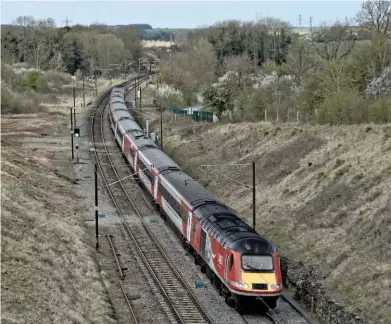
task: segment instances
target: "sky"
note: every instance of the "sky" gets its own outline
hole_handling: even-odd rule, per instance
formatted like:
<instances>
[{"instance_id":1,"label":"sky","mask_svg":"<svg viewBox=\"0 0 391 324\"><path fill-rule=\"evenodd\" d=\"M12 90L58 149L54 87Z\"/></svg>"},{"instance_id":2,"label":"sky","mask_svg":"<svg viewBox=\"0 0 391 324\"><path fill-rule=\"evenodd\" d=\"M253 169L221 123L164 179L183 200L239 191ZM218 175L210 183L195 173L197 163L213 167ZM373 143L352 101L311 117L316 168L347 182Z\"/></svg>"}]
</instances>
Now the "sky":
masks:
<instances>
[{"instance_id":1,"label":"sky","mask_svg":"<svg viewBox=\"0 0 391 324\"><path fill-rule=\"evenodd\" d=\"M58 26L64 26L67 17L71 25L80 24L88 25L94 22L104 23L110 25L122 24L145 23L149 24L154 28L194 28L213 24L218 21L231 19L246 20L252 20L270 16L290 22L294 26L299 26L299 14L302 18L302 26L309 26L309 17L312 17L312 26L317 26L322 22L330 22L347 17L353 17L360 8L362 1L21 1L1 0L1 24L10 24L19 16L32 16L36 19L53 18Z\"/></svg>"}]
</instances>

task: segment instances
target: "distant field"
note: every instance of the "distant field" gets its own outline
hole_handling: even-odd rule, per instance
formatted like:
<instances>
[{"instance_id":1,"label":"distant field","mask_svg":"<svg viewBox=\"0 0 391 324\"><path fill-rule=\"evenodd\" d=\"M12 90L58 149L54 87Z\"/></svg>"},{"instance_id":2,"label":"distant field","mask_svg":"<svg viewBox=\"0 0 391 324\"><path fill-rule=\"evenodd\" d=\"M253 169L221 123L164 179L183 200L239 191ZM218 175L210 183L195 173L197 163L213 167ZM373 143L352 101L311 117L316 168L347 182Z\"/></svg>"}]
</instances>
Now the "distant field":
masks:
<instances>
[{"instance_id":1,"label":"distant field","mask_svg":"<svg viewBox=\"0 0 391 324\"><path fill-rule=\"evenodd\" d=\"M291 30L293 33L297 33L301 35L311 34L311 28L309 27L292 27ZM317 27L312 27L313 32L315 32L319 30L321 28Z\"/></svg>"},{"instance_id":2,"label":"distant field","mask_svg":"<svg viewBox=\"0 0 391 324\"><path fill-rule=\"evenodd\" d=\"M177 34L196 31L196 29L174 28L154 28L152 29L148 29L142 30L142 39L146 41L151 41L155 40L164 41L169 41L171 36L174 40ZM297 33L301 35L306 35L311 33L311 27L293 27L289 29L294 33ZM315 32L319 31L322 27L312 27L312 31ZM352 27L353 29L356 27Z\"/></svg>"},{"instance_id":3,"label":"distant field","mask_svg":"<svg viewBox=\"0 0 391 324\"><path fill-rule=\"evenodd\" d=\"M152 40L142 40L142 42L143 46L147 48L152 47L169 47L174 44L176 43L168 41Z\"/></svg>"}]
</instances>

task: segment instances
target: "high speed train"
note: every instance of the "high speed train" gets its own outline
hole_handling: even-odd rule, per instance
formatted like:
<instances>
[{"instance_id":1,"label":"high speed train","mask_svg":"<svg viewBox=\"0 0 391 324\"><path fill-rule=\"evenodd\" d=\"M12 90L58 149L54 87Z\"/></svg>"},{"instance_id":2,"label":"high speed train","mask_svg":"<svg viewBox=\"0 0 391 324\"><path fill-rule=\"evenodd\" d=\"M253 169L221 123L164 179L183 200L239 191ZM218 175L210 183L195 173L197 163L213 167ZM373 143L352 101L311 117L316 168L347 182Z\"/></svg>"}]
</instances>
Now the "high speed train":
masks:
<instances>
[{"instance_id":1,"label":"high speed train","mask_svg":"<svg viewBox=\"0 0 391 324\"><path fill-rule=\"evenodd\" d=\"M199 183L193 179L176 163L161 150L144 132L136 122L126 106L124 99L124 89L120 87L114 87L111 92L109 101L110 109L109 115L110 125L116 140L125 158L164 216L169 219L179 233L184 245L194 257L196 265L198 264L230 306L242 310L244 305L255 300L272 308L276 308L276 303L283 290L280 262L277 250L271 243L261 236L246 223L229 207L219 201Z\"/></svg>"}]
</instances>

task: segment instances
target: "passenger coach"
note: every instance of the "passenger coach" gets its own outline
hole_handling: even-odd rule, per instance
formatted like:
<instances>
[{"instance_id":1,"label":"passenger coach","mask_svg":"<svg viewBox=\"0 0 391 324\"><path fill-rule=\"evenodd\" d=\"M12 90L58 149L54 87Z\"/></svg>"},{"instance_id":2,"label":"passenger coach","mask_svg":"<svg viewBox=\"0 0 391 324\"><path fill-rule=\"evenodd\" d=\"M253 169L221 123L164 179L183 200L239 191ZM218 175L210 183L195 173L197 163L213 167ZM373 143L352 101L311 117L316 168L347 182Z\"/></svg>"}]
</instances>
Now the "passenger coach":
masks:
<instances>
[{"instance_id":1,"label":"passenger coach","mask_svg":"<svg viewBox=\"0 0 391 324\"><path fill-rule=\"evenodd\" d=\"M109 116L111 128L125 158L150 194L156 204L174 226L181 237L184 245L195 257L195 261L207 275L211 281L225 298L229 305L241 310L246 302L260 299L271 308L275 308L277 300L283 289L278 253L273 245L257 233L246 223L241 220L232 209L221 203L202 186L188 175L183 169L164 153L157 146L144 132L136 122L127 108L124 99L124 92L122 88L116 87L111 91Z\"/></svg>"}]
</instances>

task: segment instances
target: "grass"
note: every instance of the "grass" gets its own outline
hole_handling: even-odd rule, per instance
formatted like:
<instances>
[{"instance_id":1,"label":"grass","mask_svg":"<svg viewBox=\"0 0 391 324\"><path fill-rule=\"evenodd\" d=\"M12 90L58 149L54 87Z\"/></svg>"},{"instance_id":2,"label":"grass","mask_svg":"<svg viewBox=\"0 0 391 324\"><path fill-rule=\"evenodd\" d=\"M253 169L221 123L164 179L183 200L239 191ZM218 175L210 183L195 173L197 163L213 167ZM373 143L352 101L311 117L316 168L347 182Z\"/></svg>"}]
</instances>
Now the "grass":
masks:
<instances>
[{"instance_id":1,"label":"grass","mask_svg":"<svg viewBox=\"0 0 391 324\"><path fill-rule=\"evenodd\" d=\"M19 102L14 106L19 114L15 115L2 113L1 128L2 134L1 179L2 214L1 221L2 249L1 286L2 323L115 323L113 310L101 277L101 273L95 258L95 253L83 222L84 213L88 212L75 195L69 184L49 171L52 167L53 159L65 160L63 135L64 129L69 122L69 107L73 106L73 100L68 91L60 93L35 94L43 110L38 111L22 96L18 96ZM80 107L82 100L80 94L81 82L76 82L77 94L76 107ZM99 80L99 92L104 91L109 85L107 80ZM58 76L64 80L63 87L69 86L67 76ZM86 92L86 104L92 99L92 92ZM89 89L93 86L87 83L85 88ZM13 89L17 88L17 83L12 85ZM50 135L43 138L41 134ZM43 97L45 102L40 102Z\"/></svg>"},{"instance_id":2,"label":"grass","mask_svg":"<svg viewBox=\"0 0 391 324\"><path fill-rule=\"evenodd\" d=\"M75 206L75 197L68 185L49 173L46 166L29 159L25 159L25 155L7 146L2 145L2 217L1 221L2 233L2 280L1 284L2 298L2 323L113 323L111 306L105 296L105 289L100 278L99 270L94 257L94 253L88 241L86 232L81 223L80 214L68 206Z\"/></svg>"},{"instance_id":3,"label":"grass","mask_svg":"<svg viewBox=\"0 0 391 324\"><path fill-rule=\"evenodd\" d=\"M391 316L391 307L383 302L391 299L390 265L391 209L389 194L391 187L391 125L372 126L368 132L368 125L352 126L304 126L283 125L275 126L263 123L245 123L199 126L190 132L191 125L171 122L165 137L165 150L180 162L185 161L184 167L196 178L209 179L207 189L238 211L241 216L251 222L251 190L218 178L217 174L207 173L198 166L204 164L248 163L255 160L257 168L257 229L276 245L282 254L319 266L328 273L325 283L329 291L343 304L347 305L357 313L375 323L386 323ZM232 178L246 184L251 184L251 172L243 167L228 168L218 167L219 172L229 172Z\"/></svg>"}]
</instances>

